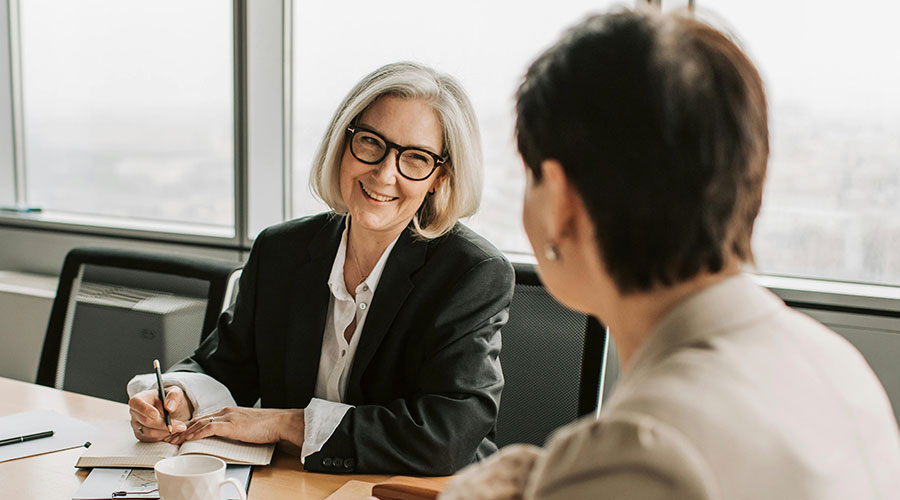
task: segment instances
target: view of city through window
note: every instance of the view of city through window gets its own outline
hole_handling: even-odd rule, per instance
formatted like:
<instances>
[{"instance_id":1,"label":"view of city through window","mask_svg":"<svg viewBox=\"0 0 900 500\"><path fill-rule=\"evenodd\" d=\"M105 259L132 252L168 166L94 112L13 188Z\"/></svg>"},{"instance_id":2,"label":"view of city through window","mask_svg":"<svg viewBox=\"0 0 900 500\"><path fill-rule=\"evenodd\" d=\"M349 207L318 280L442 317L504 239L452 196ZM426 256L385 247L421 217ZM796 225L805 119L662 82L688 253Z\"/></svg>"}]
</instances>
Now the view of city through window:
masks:
<instances>
[{"instance_id":1,"label":"view of city through window","mask_svg":"<svg viewBox=\"0 0 900 500\"><path fill-rule=\"evenodd\" d=\"M326 208L309 195L308 174L313 155L337 106L354 84L366 74L384 64L407 60L423 63L457 78L469 93L479 119L484 153L485 183L481 209L477 215L465 222L507 252L532 253L521 223L521 203L525 180L523 167L514 143L514 93L528 65L539 52L555 41L561 31L588 13L615 3L579 0L547 3L531 3L511 16L509 3L460 0L451 7L412 0L391 1L387 18L384 4L353 4L354 16L346 16L346 5L326 2L294 2L294 208L297 215L320 212Z\"/></svg>"},{"instance_id":2,"label":"view of city through window","mask_svg":"<svg viewBox=\"0 0 900 500\"><path fill-rule=\"evenodd\" d=\"M28 204L47 210L168 222L182 222L229 228L233 225L233 134L232 3L213 0L135 2L114 0L87 0L69 3L49 0L19 0L20 10L25 156Z\"/></svg>"},{"instance_id":3,"label":"view of city through window","mask_svg":"<svg viewBox=\"0 0 900 500\"><path fill-rule=\"evenodd\" d=\"M900 45L900 32L890 26L900 10L872 0L854 4L852 10L867 15L846 16L847 4L805 1L764 4L734 0L710 0L701 4L719 14L714 23L732 29L762 71L770 97L772 155L764 203L754 240L757 265L763 273L894 284L900 283L900 143L900 69L893 51ZM376 66L398 60L416 60L458 77L470 93L479 116L485 153L486 180L482 210L468 223L508 252L531 252L521 226L520 206L525 177L513 141L513 94L529 61L559 36L560 32L590 12L609 7L595 2L566 1L530 6L510 17L507 6L492 2L466 1L451 10L413 1L392 1L390 29L372 29L372 19L381 19L382 6L354 6L355 16L346 16L342 5L319 2L296 2L294 62L295 210L298 215L324 210L308 193L307 174L313 153L338 102L356 81Z\"/></svg>"},{"instance_id":4,"label":"view of city through window","mask_svg":"<svg viewBox=\"0 0 900 500\"><path fill-rule=\"evenodd\" d=\"M196 223L231 230L234 211L233 161L232 4L213 0L140 2L20 0L23 119L28 203L46 210L143 220ZM763 74L769 95L772 154L763 208L753 241L758 268L765 273L900 285L900 93L900 65L895 64L900 33L892 24L900 15L900 5L864 0L850 4L806 1L785 2L698 1L701 15L734 32ZM313 154L338 103L357 80L380 65L401 60L419 61L458 78L469 92L480 120L485 160L485 186L481 211L467 223L508 252L531 253L520 217L524 174L513 140L513 95L527 65L565 29L590 12L625 3L576 0L530 5L511 16L508 3L462 0L450 8L409 0L378 4L353 4L351 17L346 3L295 2L293 13L293 204L296 217L325 210L308 190L308 173Z\"/></svg>"},{"instance_id":5,"label":"view of city through window","mask_svg":"<svg viewBox=\"0 0 900 500\"><path fill-rule=\"evenodd\" d=\"M852 3L803 1L787 2L743 2L739 0L711 0L697 2L730 26L760 69L767 86L770 108L771 159L762 213L755 229L754 248L759 269L765 273L900 285L900 93L900 68L895 49L900 46L900 33L894 24L900 13L898 4L866 0Z\"/></svg>"}]
</instances>

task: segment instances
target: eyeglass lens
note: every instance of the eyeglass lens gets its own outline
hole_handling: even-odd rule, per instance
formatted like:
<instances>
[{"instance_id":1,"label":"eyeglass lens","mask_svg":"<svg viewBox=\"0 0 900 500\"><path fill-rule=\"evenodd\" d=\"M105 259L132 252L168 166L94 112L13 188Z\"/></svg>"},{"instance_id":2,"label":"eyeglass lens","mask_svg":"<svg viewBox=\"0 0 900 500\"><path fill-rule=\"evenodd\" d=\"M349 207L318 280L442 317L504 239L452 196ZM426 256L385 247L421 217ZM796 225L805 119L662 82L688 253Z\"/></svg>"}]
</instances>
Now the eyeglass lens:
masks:
<instances>
[{"instance_id":1,"label":"eyeglass lens","mask_svg":"<svg viewBox=\"0 0 900 500\"><path fill-rule=\"evenodd\" d=\"M387 155L388 148L384 140L374 134L364 130L357 130L351 141L351 152L361 161L372 164L382 161ZM396 164L403 175L412 179L420 179L429 176L435 167L435 159L425 151L414 149L407 149L400 154Z\"/></svg>"}]
</instances>

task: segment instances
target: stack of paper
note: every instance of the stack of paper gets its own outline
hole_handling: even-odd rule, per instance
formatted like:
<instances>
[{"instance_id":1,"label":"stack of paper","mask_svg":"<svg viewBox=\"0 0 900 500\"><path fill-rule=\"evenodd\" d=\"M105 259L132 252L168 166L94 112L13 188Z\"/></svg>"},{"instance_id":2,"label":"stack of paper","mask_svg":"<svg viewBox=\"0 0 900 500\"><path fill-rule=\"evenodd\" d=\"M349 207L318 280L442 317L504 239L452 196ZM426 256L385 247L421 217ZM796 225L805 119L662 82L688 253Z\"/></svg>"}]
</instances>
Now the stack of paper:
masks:
<instances>
[{"instance_id":1,"label":"stack of paper","mask_svg":"<svg viewBox=\"0 0 900 500\"><path fill-rule=\"evenodd\" d=\"M97 437L100 433L100 429L92 424L48 410L34 410L0 417L0 440L47 431L54 431L53 436L24 442L0 446L0 462L83 446Z\"/></svg>"}]
</instances>

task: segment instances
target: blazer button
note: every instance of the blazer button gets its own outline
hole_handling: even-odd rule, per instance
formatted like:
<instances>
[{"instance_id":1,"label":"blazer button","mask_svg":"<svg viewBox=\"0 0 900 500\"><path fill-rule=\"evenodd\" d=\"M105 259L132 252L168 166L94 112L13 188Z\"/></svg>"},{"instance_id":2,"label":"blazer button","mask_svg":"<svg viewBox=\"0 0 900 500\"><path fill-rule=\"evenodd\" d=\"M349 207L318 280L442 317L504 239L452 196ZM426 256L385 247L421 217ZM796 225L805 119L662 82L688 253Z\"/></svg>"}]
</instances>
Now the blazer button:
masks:
<instances>
[{"instance_id":1,"label":"blazer button","mask_svg":"<svg viewBox=\"0 0 900 500\"><path fill-rule=\"evenodd\" d=\"M343 468L348 471L353 469L355 464L355 462L353 458L345 458L343 462Z\"/></svg>"},{"instance_id":2,"label":"blazer button","mask_svg":"<svg viewBox=\"0 0 900 500\"><path fill-rule=\"evenodd\" d=\"M325 467L331 467L332 465L332 458L328 457L327 457L322 460L322 465Z\"/></svg>"},{"instance_id":3,"label":"blazer button","mask_svg":"<svg viewBox=\"0 0 900 500\"><path fill-rule=\"evenodd\" d=\"M340 458L334 458L332 462L332 463L335 468L339 468L342 467L343 464L343 460Z\"/></svg>"}]
</instances>

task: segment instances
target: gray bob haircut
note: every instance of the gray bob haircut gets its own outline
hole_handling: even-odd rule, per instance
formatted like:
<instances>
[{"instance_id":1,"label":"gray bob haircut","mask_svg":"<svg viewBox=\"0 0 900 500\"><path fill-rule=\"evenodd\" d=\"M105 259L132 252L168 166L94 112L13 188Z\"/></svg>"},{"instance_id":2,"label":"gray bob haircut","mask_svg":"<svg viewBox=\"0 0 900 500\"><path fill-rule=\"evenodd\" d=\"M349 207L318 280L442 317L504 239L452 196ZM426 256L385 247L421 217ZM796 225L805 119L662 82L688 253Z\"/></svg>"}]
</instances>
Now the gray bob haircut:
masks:
<instances>
[{"instance_id":1,"label":"gray bob haircut","mask_svg":"<svg viewBox=\"0 0 900 500\"><path fill-rule=\"evenodd\" d=\"M315 156L310 175L310 187L313 193L330 207L334 212L343 214L349 212L340 192L340 165L346 146L348 126L379 98L387 95L423 101L431 106L439 116L443 127L443 153L449 159L434 174L446 177L433 194L428 194L413 219L414 229L418 236L425 239L435 238L445 234L453 228L458 219L473 215L479 207L483 181L481 140L477 121L472 104L462 86L452 77L416 63L402 62L383 66L364 77L348 94L340 104L326 131Z\"/></svg>"}]
</instances>

